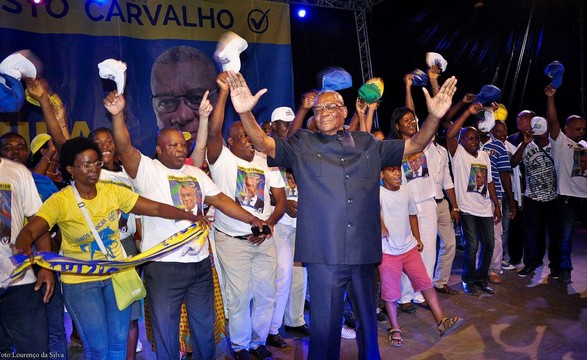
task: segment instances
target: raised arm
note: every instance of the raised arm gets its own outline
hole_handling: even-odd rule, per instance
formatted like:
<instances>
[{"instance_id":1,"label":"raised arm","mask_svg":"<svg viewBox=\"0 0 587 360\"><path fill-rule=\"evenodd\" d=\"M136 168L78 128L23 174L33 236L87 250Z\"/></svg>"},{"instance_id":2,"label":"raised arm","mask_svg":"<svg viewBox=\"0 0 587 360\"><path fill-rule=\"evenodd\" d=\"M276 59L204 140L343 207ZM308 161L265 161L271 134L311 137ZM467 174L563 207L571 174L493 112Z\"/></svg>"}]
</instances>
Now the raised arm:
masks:
<instances>
[{"instance_id":1,"label":"raised arm","mask_svg":"<svg viewBox=\"0 0 587 360\"><path fill-rule=\"evenodd\" d=\"M199 123L197 136L194 150L192 151L191 158L194 166L199 167L203 165L205 159L207 142L208 132L208 120L213 108L209 100L208 99L209 91L206 91L203 97L199 107Z\"/></svg>"},{"instance_id":2,"label":"raised arm","mask_svg":"<svg viewBox=\"0 0 587 360\"><path fill-rule=\"evenodd\" d=\"M428 115L422 126L418 132L405 142L405 144L403 156L405 157L412 154L420 152L424 149L426 145L430 142L438 127L440 120L445 114L451 105L452 97L456 91L456 87L457 79L453 76L444 83L436 96L430 97L428 90L423 87L424 97L425 95L428 111Z\"/></svg>"},{"instance_id":3,"label":"raised arm","mask_svg":"<svg viewBox=\"0 0 587 360\"><path fill-rule=\"evenodd\" d=\"M405 106L411 110L415 113L415 107L413 99L412 92L413 74L409 73L404 76L405 90ZM433 96L435 96L438 91L438 88L435 93L433 88Z\"/></svg>"},{"instance_id":4,"label":"raised arm","mask_svg":"<svg viewBox=\"0 0 587 360\"><path fill-rule=\"evenodd\" d=\"M126 124L124 112L125 104L125 100L123 95L119 94L115 91L111 91L103 101L104 106L112 116L113 130L113 134L116 151L125 169L125 170L132 179L136 178L141 158L141 154L132 144L129 132Z\"/></svg>"},{"instance_id":5,"label":"raised arm","mask_svg":"<svg viewBox=\"0 0 587 360\"><path fill-rule=\"evenodd\" d=\"M207 149L207 155L209 164L214 164L217 160L221 153L223 145L222 129L224 121L226 104L229 94L228 75L225 71L217 75L216 81L219 88L219 90L217 101L208 126Z\"/></svg>"},{"instance_id":6,"label":"raised arm","mask_svg":"<svg viewBox=\"0 0 587 360\"><path fill-rule=\"evenodd\" d=\"M203 215L199 216L179 208L166 204L154 201L141 196L140 195L131 212L141 215L145 215L155 217L159 217L169 219L182 220L186 220L194 222L200 222L204 226L210 226L210 223L207 217Z\"/></svg>"},{"instance_id":7,"label":"raised arm","mask_svg":"<svg viewBox=\"0 0 587 360\"><path fill-rule=\"evenodd\" d=\"M443 127L446 129L450 128L452 121L456 115L457 113L464 105L472 103L476 97L475 94L469 93L464 96L462 100L452 106L447 112L444 118L443 119Z\"/></svg>"},{"instance_id":8,"label":"raised arm","mask_svg":"<svg viewBox=\"0 0 587 360\"><path fill-rule=\"evenodd\" d=\"M254 147L259 151L271 157L275 157L275 143L274 139L266 135L260 127L251 111L257 103L259 99L268 89L261 89L253 96L243 77L240 73L235 73L229 70L228 75L228 83L230 87L230 92L232 104L239 115L246 132Z\"/></svg>"},{"instance_id":9,"label":"raised arm","mask_svg":"<svg viewBox=\"0 0 587 360\"><path fill-rule=\"evenodd\" d=\"M317 91L314 90L307 92L302 95L301 103L296 113L294 120L290 124L288 128L287 137L292 136L298 129L302 128L303 122L309 111L312 109L316 95L317 95Z\"/></svg>"},{"instance_id":10,"label":"raised arm","mask_svg":"<svg viewBox=\"0 0 587 360\"><path fill-rule=\"evenodd\" d=\"M446 133L447 145L448 150L453 157L456 151L458 144L456 137L461 130L462 126L467 119L471 116L482 110L483 108L482 104L478 103L473 103L457 119L450 127Z\"/></svg>"},{"instance_id":11,"label":"raised arm","mask_svg":"<svg viewBox=\"0 0 587 360\"><path fill-rule=\"evenodd\" d=\"M544 90L547 97L547 107L546 116L548 123L549 130L550 136L553 140L557 139L559 135L561 130L560 128L560 124L558 120L556 108L555 103L555 95L557 90L550 83Z\"/></svg>"},{"instance_id":12,"label":"raised arm","mask_svg":"<svg viewBox=\"0 0 587 360\"><path fill-rule=\"evenodd\" d=\"M432 91L433 96L437 96L436 95L440 89L439 83L438 82L438 78L441 71L437 64L432 66L427 69L427 75L429 80Z\"/></svg>"},{"instance_id":13,"label":"raised arm","mask_svg":"<svg viewBox=\"0 0 587 360\"><path fill-rule=\"evenodd\" d=\"M511 167L515 167L519 165L522 160L524 151L530 142L532 142L533 138L533 134L529 132L523 132L523 137L522 142L517 149L510 160L510 163Z\"/></svg>"},{"instance_id":14,"label":"raised arm","mask_svg":"<svg viewBox=\"0 0 587 360\"><path fill-rule=\"evenodd\" d=\"M62 131L62 126L67 127L67 123L61 124L59 123L55 114L49 98L48 89L45 83L39 79L25 78L28 92L31 97L39 102L42 110L44 120L46 123L48 132L51 136L58 151L60 150L62 144L67 140Z\"/></svg>"}]
</instances>

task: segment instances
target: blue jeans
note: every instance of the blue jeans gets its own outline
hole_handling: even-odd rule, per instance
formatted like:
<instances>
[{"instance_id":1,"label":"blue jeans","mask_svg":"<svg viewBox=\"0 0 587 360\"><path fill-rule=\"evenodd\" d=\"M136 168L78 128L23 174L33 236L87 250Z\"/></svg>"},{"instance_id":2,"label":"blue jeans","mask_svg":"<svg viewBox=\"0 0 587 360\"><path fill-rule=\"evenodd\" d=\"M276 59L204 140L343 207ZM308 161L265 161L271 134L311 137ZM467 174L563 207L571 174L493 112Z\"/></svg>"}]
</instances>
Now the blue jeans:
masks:
<instances>
[{"instance_id":1,"label":"blue jeans","mask_svg":"<svg viewBox=\"0 0 587 360\"><path fill-rule=\"evenodd\" d=\"M502 236L502 247L503 251L502 260L508 259L510 258L508 248L509 250L509 222L510 224L509 213L510 209L509 202L509 198L504 190L502 200L502 206L501 210L502 214L502 227L503 231Z\"/></svg>"},{"instance_id":2,"label":"blue jeans","mask_svg":"<svg viewBox=\"0 0 587 360\"><path fill-rule=\"evenodd\" d=\"M481 217L462 212L461 211L460 216L460 220L463 230L463 234L465 241L465 245L463 261L463 268L462 281L467 283L477 281L486 281L488 276L488 270L491 264L493 254L494 242L493 217ZM480 267L476 268L476 255L480 244L481 248L479 266Z\"/></svg>"},{"instance_id":3,"label":"blue jeans","mask_svg":"<svg viewBox=\"0 0 587 360\"><path fill-rule=\"evenodd\" d=\"M214 300L214 292L210 258L205 259L196 263L157 262L149 263L143 267L147 291L147 295L156 350L156 356L158 360L177 359L179 355L179 329L181 304L185 300L193 348L193 358L198 359L215 359L214 327L215 313L213 304Z\"/></svg>"},{"instance_id":4,"label":"blue jeans","mask_svg":"<svg viewBox=\"0 0 587 360\"><path fill-rule=\"evenodd\" d=\"M376 264L352 265L332 265L307 263L307 268L310 287L311 309L310 318L311 330L308 360L321 359L337 360L340 356L341 328L344 304L344 292L348 289L354 311L358 321L357 331L358 360L373 360L380 359L378 344L375 291L376 287L375 274Z\"/></svg>"},{"instance_id":5,"label":"blue jeans","mask_svg":"<svg viewBox=\"0 0 587 360\"><path fill-rule=\"evenodd\" d=\"M572 243L576 218L580 204L580 198L560 195L558 198L557 211L559 218L559 224L560 244L559 248L560 252L560 261L559 265L561 271L569 271L573 270L571 259Z\"/></svg>"},{"instance_id":6,"label":"blue jeans","mask_svg":"<svg viewBox=\"0 0 587 360\"><path fill-rule=\"evenodd\" d=\"M557 216L557 212L556 208L557 200L543 202L535 201L524 196L524 215L523 219L524 223L524 264L528 266L537 266L541 264L546 251L546 235L548 232L549 240L549 268L559 271L560 251L560 247L559 234L556 228Z\"/></svg>"},{"instance_id":7,"label":"blue jeans","mask_svg":"<svg viewBox=\"0 0 587 360\"><path fill-rule=\"evenodd\" d=\"M63 284L64 301L68 312L77 328L84 347L84 360L126 360L126 345L130 322L130 307L122 311L118 310L111 279L101 281L95 281L78 284Z\"/></svg>"},{"instance_id":8,"label":"blue jeans","mask_svg":"<svg viewBox=\"0 0 587 360\"><path fill-rule=\"evenodd\" d=\"M27 353L35 354L39 355L48 353L48 334L45 307L42 300L42 290L34 291L35 282L31 284L10 286L4 294L0 295L0 354Z\"/></svg>"}]
</instances>

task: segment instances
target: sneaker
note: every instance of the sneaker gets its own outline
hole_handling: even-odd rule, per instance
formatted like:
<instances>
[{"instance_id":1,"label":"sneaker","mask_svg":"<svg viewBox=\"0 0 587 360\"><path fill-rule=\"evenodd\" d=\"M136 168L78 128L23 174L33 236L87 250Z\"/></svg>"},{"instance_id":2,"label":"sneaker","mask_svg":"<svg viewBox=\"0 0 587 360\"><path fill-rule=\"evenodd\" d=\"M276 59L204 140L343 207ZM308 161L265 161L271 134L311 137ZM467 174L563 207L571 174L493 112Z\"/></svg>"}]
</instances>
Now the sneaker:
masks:
<instances>
[{"instance_id":1,"label":"sneaker","mask_svg":"<svg viewBox=\"0 0 587 360\"><path fill-rule=\"evenodd\" d=\"M143 351L143 345L141 341L139 340L141 339L137 339L136 352L137 353L139 353Z\"/></svg>"},{"instance_id":2,"label":"sneaker","mask_svg":"<svg viewBox=\"0 0 587 360\"><path fill-rule=\"evenodd\" d=\"M249 350L250 354L255 356L259 359L263 360L264 359L273 359L273 354L264 346L266 345L261 345L254 349Z\"/></svg>"},{"instance_id":3,"label":"sneaker","mask_svg":"<svg viewBox=\"0 0 587 360\"><path fill-rule=\"evenodd\" d=\"M341 337L344 339L354 339L356 338L356 334L355 330L352 329L345 325L343 325L341 331Z\"/></svg>"},{"instance_id":4,"label":"sneaker","mask_svg":"<svg viewBox=\"0 0 587 360\"><path fill-rule=\"evenodd\" d=\"M355 329L356 327L356 320L354 316L353 312L348 312L344 314L344 324L348 327L352 329Z\"/></svg>"},{"instance_id":5,"label":"sneaker","mask_svg":"<svg viewBox=\"0 0 587 360\"><path fill-rule=\"evenodd\" d=\"M536 270L536 266L532 265L527 265L518 272L518 276L522 277L526 277L528 275L532 273Z\"/></svg>"},{"instance_id":6,"label":"sneaker","mask_svg":"<svg viewBox=\"0 0 587 360\"><path fill-rule=\"evenodd\" d=\"M441 337L449 334L461 326L464 321L463 319L457 316L455 316L451 318L445 318L439 323L437 327L439 332L439 334Z\"/></svg>"},{"instance_id":7,"label":"sneaker","mask_svg":"<svg viewBox=\"0 0 587 360\"><path fill-rule=\"evenodd\" d=\"M518 270L522 269L525 265L522 263L516 263L518 264L514 264L515 269Z\"/></svg>"},{"instance_id":8,"label":"sneaker","mask_svg":"<svg viewBox=\"0 0 587 360\"><path fill-rule=\"evenodd\" d=\"M560 277L560 271L555 269L551 269L550 272L549 277L553 279L558 280Z\"/></svg>"},{"instance_id":9,"label":"sneaker","mask_svg":"<svg viewBox=\"0 0 587 360\"><path fill-rule=\"evenodd\" d=\"M511 270L515 269L515 266L504 260L503 260L501 264L501 268L505 270Z\"/></svg>"}]
</instances>

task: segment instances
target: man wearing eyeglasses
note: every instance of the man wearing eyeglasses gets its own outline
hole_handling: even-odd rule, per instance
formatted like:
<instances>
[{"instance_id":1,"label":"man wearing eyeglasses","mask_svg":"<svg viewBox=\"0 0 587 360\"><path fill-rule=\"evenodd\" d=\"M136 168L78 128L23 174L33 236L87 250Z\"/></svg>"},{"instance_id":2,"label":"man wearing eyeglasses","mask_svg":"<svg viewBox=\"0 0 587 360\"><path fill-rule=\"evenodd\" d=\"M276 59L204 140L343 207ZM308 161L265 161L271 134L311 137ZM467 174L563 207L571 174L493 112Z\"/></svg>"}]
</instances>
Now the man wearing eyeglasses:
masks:
<instances>
[{"instance_id":1,"label":"man wearing eyeglasses","mask_svg":"<svg viewBox=\"0 0 587 360\"><path fill-rule=\"evenodd\" d=\"M215 84L216 72L215 66L208 56L196 48L185 46L178 46L167 50L159 56L153 65L151 72L151 103L157 119L157 125L159 129L170 127L176 128L183 132L191 133L191 138L188 142L188 149L191 149L197 134L199 123L199 106L205 92L210 91L208 98L213 106L215 105L217 89Z\"/></svg>"},{"instance_id":2,"label":"man wearing eyeglasses","mask_svg":"<svg viewBox=\"0 0 587 360\"><path fill-rule=\"evenodd\" d=\"M422 151L430 141L442 117L450 106L456 87L456 80L453 76L447 80L433 99L424 89L429 114L420 131L408 140L377 140L367 132L353 132L345 130L343 126L348 112L340 94L334 91L323 91L316 96L313 109L317 132L299 130L291 137L285 139L269 138L261 131L251 111L266 90L261 90L253 97L241 74L229 73L229 82L232 102L255 148L267 155L270 165L292 168L300 189L296 248L294 260L306 263L309 279L312 305L310 341L308 359L340 359L340 325L342 321L344 291L349 285L354 295L352 301L359 320L357 335L359 359L379 359L376 313L375 282L375 268L382 258L379 201L379 184L380 168L387 166L400 166L402 158Z\"/></svg>"}]
</instances>

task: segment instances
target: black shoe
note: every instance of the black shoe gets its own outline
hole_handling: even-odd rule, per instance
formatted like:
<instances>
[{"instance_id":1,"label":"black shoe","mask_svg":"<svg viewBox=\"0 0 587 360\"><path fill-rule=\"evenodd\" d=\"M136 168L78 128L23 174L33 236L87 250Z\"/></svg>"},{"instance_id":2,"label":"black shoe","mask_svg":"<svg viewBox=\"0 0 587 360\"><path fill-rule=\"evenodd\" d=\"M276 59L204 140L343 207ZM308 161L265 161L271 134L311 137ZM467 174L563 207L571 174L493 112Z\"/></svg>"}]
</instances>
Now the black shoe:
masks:
<instances>
[{"instance_id":1,"label":"black shoe","mask_svg":"<svg viewBox=\"0 0 587 360\"><path fill-rule=\"evenodd\" d=\"M264 360L269 359L273 359L273 355L272 354L264 345L261 345L255 349L248 350L250 354L255 356L259 359Z\"/></svg>"},{"instance_id":2,"label":"black shoe","mask_svg":"<svg viewBox=\"0 0 587 360\"><path fill-rule=\"evenodd\" d=\"M404 304L398 303L398 307L402 312L410 314L414 314L416 312L416 308L413 306L411 302L410 303L406 303Z\"/></svg>"},{"instance_id":3,"label":"black shoe","mask_svg":"<svg viewBox=\"0 0 587 360\"><path fill-rule=\"evenodd\" d=\"M310 336L310 331L307 325L305 324L300 326L294 327L292 327L285 325L285 330L292 333L303 336Z\"/></svg>"},{"instance_id":4,"label":"black shoe","mask_svg":"<svg viewBox=\"0 0 587 360\"><path fill-rule=\"evenodd\" d=\"M550 269L550 272L549 277L553 279L558 280L560 277L560 271L556 269Z\"/></svg>"},{"instance_id":5,"label":"black shoe","mask_svg":"<svg viewBox=\"0 0 587 360\"><path fill-rule=\"evenodd\" d=\"M525 277L535 271L537 267L534 265L526 265L518 272L518 276L523 277Z\"/></svg>"},{"instance_id":6,"label":"black shoe","mask_svg":"<svg viewBox=\"0 0 587 360\"><path fill-rule=\"evenodd\" d=\"M266 342L269 345L274 347L281 348L287 347L287 343L284 340L281 335L277 334L268 334L268 336Z\"/></svg>"},{"instance_id":7,"label":"black shoe","mask_svg":"<svg viewBox=\"0 0 587 360\"><path fill-rule=\"evenodd\" d=\"M489 286L488 285L486 281L475 281L475 285L479 287L481 290L482 291L489 294L495 294L495 290Z\"/></svg>"},{"instance_id":8,"label":"black shoe","mask_svg":"<svg viewBox=\"0 0 587 360\"><path fill-rule=\"evenodd\" d=\"M380 322L386 322L388 319L387 313L385 309L383 308L379 308L379 307L375 310L377 310L377 321Z\"/></svg>"},{"instance_id":9,"label":"black shoe","mask_svg":"<svg viewBox=\"0 0 587 360\"><path fill-rule=\"evenodd\" d=\"M462 282L463 291L467 294L470 295L474 296L478 294L478 292L475 286L472 282Z\"/></svg>"},{"instance_id":10,"label":"black shoe","mask_svg":"<svg viewBox=\"0 0 587 360\"><path fill-rule=\"evenodd\" d=\"M249 360L250 358L249 352L246 350L235 351L235 360Z\"/></svg>"},{"instance_id":11,"label":"black shoe","mask_svg":"<svg viewBox=\"0 0 587 360\"><path fill-rule=\"evenodd\" d=\"M563 284L567 285L571 283L572 282L571 277L571 272L568 270L562 270L561 269L559 277L560 276L558 280Z\"/></svg>"},{"instance_id":12,"label":"black shoe","mask_svg":"<svg viewBox=\"0 0 587 360\"><path fill-rule=\"evenodd\" d=\"M458 245L456 245L456 250L462 252L464 252L464 246L460 244Z\"/></svg>"},{"instance_id":13,"label":"black shoe","mask_svg":"<svg viewBox=\"0 0 587 360\"><path fill-rule=\"evenodd\" d=\"M353 313L352 312L348 312L344 314L344 322L347 327L354 329L356 328L356 320Z\"/></svg>"}]
</instances>

